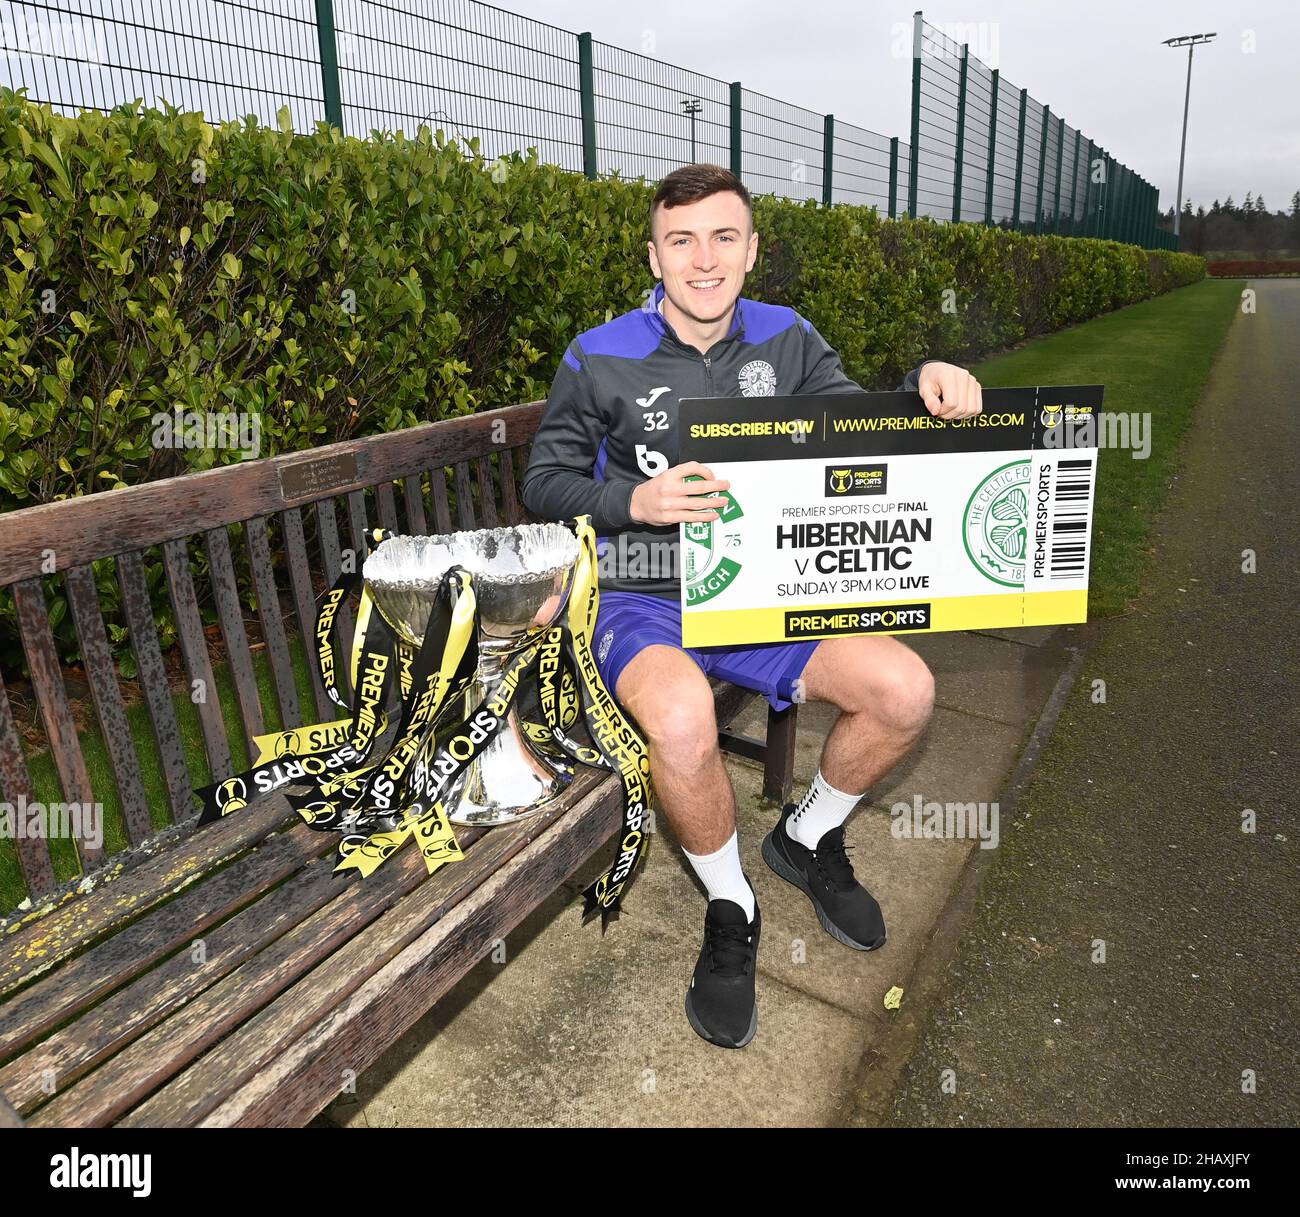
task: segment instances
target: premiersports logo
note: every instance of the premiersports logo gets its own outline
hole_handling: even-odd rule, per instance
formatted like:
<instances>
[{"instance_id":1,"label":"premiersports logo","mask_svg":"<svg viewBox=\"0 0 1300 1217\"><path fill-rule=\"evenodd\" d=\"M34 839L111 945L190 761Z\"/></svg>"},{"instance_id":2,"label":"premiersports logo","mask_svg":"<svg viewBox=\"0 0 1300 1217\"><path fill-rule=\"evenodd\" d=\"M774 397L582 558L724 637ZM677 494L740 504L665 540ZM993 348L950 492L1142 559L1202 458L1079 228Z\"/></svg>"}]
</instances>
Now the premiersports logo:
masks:
<instances>
[{"instance_id":1,"label":"premiersports logo","mask_svg":"<svg viewBox=\"0 0 1300 1217\"><path fill-rule=\"evenodd\" d=\"M825 466L824 496L829 496L885 494L887 486L887 465L878 463L861 465L841 466Z\"/></svg>"},{"instance_id":2,"label":"premiersports logo","mask_svg":"<svg viewBox=\"0 0 1300 1217\"><path fill-rule=\"evenodd\" d=\"M744 514L735 498L726 490L720 494L728 501L717 520L683 524L681 550L688 607L700 604L719 595L734 582L740 571L740 533L728 527ZM701 480L698 474L683 480L690 481Z\"/></svg>"},{"instance_id":3,"label":"premiersports logo","mask_svg":"<svg viewBox=\"0 0 1300 1217\"><path fill-rule=\"evenodd\" d=\"M247 806L248 789L241 777L236 776L225 780L218 788L216 797L218 805L221 809L223 814L239 810Z\"/></svg>"},{"instance_id":4,"label":"premiersports logo","mask_svg":"<svg viewBox=\"0 0 1300 1217\"><path fill-rule=\"evenodd\" d=\"M1029 460L1021 460L1003 465L986 476L970 495L963 517L963 542L972 564L988 579L1005 587L1024 588L1028 527L1028 490L1031 476Z\"/></svg>"},{"instance_id":5,"label":"premiersports logo","mask_svg":"<svg viewBox=\"0 0 1300 1217\"><path fill-rule=\"evenodd\" d=\"M1055 403L1057 404L1045 404L1040 411L1040 420L1043 426L1048 429L1063 424L1077 424L1092 419L1094 412L1092 405L1084 405Z\"/></svg>"},{"instance_id":6,"label":"premiersports logo","mask_svg":"<svg viewBox=\"0 0 1300 1217\"><path fill-rule=\"evenodd\" d=\"M928 630L931 626L931 606L929 602L886 606L854 606L825 610L790 610L785 613L785 637L791 639L840 634L849 634L917 630Z\"/></svg>"}]
</instances>

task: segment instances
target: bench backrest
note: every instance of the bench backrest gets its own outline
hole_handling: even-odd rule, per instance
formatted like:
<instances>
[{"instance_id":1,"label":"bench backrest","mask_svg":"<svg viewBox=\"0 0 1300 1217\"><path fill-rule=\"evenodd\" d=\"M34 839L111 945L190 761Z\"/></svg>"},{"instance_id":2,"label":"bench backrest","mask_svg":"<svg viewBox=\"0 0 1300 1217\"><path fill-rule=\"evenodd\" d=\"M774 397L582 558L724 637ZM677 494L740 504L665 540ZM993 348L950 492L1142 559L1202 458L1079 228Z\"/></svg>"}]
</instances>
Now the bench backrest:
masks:
<instances>
[{"instance_id":1,"label":"bench backrest","mask_svg":"<svg viewBox=\"0 0 1300 1217\"><path fill-rule=\"evenodd\" d=\"M198 810L149 595L161 565L186 675L209 693L196 707L211 778L216 780L246 768L253 758L234 754L220 708L199 604L214 604L246 740L268 730L236 579L230 529L241 524L256 598L256 625L269 662L282 727L340 717L309 662L314 705L302 706L291 665L286 616L311 653L317 595L337 578L346 548L365 558L367 527L428 534L523 522L520 481L544 403L536 402L15 511L0 516L0 596L12 595L38 716L65 801L90 806L96 800L56 649L46 599L49 582L61 578L74 621L85 673L121 806L120 849L139 845L155 833L134 741L128 728L121 678L111 655L92 562L111 558L137 668L139 695L147 707L173 825L195 819ZM17 728L11 695L0 673L0 789L11 807L34 802L27 754ZM34 900L57 887L48 842L40 837L17 834L15 844L27 892ZM114 848L76 840L82 870L102 866ZM208 580L194 579L189 544L200 540L207 559ZM351 624L344 620L344 645L350 650ZM283 570L272 562L277 551L284 554Z\"/></svg>"}]
</instances>

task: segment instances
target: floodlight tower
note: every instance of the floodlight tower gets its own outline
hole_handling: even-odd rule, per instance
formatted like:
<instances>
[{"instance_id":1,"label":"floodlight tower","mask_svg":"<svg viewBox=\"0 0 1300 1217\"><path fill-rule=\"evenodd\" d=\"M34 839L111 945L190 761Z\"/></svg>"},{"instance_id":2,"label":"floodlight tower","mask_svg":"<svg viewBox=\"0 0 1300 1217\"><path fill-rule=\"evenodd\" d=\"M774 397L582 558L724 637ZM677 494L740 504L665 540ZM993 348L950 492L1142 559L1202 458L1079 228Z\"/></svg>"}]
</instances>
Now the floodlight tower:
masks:
<instances>
[{"instance_id":1,"label":"floodlight tower","mask_svg":"<svg viewBox=\"0 0 1300 1217\"><path fill-rule=\"evenodd\" d=\"M1179 236L1182 205L1182 194L1189 104L1192 57L1195 45L1209 42L1216 37L1216 33L1181 36L1164 40L1164 45L1175 47L1188 46L1188 65L1185 101L1177 192L1175 201L1174 236Z\"/></svg>"}]
</instances>

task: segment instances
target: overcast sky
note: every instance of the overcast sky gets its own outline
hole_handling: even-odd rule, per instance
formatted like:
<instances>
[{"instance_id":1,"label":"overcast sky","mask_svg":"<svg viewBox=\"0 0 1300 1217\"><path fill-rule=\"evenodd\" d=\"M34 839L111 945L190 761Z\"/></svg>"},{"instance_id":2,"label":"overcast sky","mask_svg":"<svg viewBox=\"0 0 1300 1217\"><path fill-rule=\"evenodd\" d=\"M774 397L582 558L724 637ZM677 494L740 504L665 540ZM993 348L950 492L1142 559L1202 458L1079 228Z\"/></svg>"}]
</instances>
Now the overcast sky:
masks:
<instances>
[{"instance_id":1,"label":"overcast sky","mask_svg":"<svg viewBox=\"0 0 1300 1217\"><path fill-rule=\"evenodd\" d=\"M1057 114L1159 188L1162 208L1173 202L1176 184L1188 52L1162 46L1162 40L1183 34L1217 32L1217 40L1195 50L1184 193L1196 205L1262 191L1269 210L1287 210L1300 184L1300 0L1054 0L982 0L976 5L922 8L928 24L976 26L970 51ZM910 28L913 6L868 0L637 0L504 0L497 6L577 32L728 81L906 140L910 121ZM905 58L895 54L905 27Z\"/></svg>"},{"instance_id":2,"label":"overcast sky","mask_svg":"<svg viewBox=\"0 0 1300 1217\"><path fill-rule=\"evenodd\" d=\"M462 135L481 134L487 156L536 143L544 157L580 169L581 149L576 97L576 32L587 31L604 43L746 88L886 136L883 170L876 150L873 189L882 205L887 194L887 137L910 138L912 6L870 0L502 0L496 7L559 27L561 35L459 0L334 0L346 130L355 134L430 121ZM1195 51L1184 197L1195 205L1262 192L1270 211L1286 210L1300 183L1300 0L983 0L969 7L924 9L927 23L970 45L971 54L1159 189L1162 208L1173 204L1188 52L1161 45L1170 36L1216 31L1217 40ZM31 50L20 29L74 27L96 53L63 47L59 55L0 54L0 83L26 83L31 96L59 104L108 106L139 95L152 105L160 95L218 121L255 111L268 123L287 98L300 131L324 116L312 0L40 0L0 0L0 42ZM684 89L710 90L647 64L597 53L597 65L613 60L620 68L598 76L602 169L656 178L689 155L686 125L671 139L651 106L674 105ZM745 167L752 188L817 195L819 183L796 187L775 167L794 165L804 147L764 138ZM700 159L725 159L726 103L725 86L706 102ZM922 176L940 183L951 158L927 164L923 139ZM820 120L812 119L805 134L784 126L794 139L820 141ZM835 188L851 189L851 174L840 173Z\"/></svg>"}]
</instances>

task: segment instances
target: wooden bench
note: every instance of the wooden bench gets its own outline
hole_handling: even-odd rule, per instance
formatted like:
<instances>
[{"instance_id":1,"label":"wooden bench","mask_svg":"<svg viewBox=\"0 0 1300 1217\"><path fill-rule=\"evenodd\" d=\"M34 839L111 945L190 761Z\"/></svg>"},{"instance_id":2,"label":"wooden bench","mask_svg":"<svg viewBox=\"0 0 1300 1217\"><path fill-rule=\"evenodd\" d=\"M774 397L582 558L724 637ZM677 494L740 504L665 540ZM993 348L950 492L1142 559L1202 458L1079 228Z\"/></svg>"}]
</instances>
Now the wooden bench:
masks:
<instances>
[{"instance_id":1,"label":"wooden bench","mask_svg":"<svg viewBox=\"0 0 1300 1217\"><path fill-rule=\"evenodd\" d=\"M51 629L45 590L52 551L69 598L90 692L121 804L122 849L76 840L82 875L57 884L47 841L22 835L14 841L31 905L5 919L0 937L0 1125L302 1125L316 1115L462 977L502 937L610 840L622 821L619 786L609 774L582 767L556 807L497 831L456 829L466 858L429 876L416 849L402 849L369 879L335 875L337 835L308 830L278 792L196 832L197 804L147 587L151 568L162 567L187 678L215 692L213 659L200 617L200 592L188 558L192 542L207 554L211 595L246 737L269 730L251 656L265 649L282 727L338 717L310 663L311 695L303 705L291 666L291 645L313 635L316 595L337 577L345 544L364 554L366 527L443 532L523 521L518 481L544 404L539 402L9 513L0 532L0 595L12 593L36 705L66 801L96 802ZM165 781L169 824L155 829L90 563L109 556L122 593L142 698ZM720 731L723 744L766 764L769 797L788 797L793 751L794 708L769 720L769 746ZM0 677L0 789L10 805L35 798L9 692ZM215 779L244 769L252 758L231 746L215 693L196 707L208 764ZM242 527L257 613L240 604L230 530ZM756 694L714 681L718 723L724 727ZM492 441L501 421L506 443Z\"/></svg>"}]
</instances>

